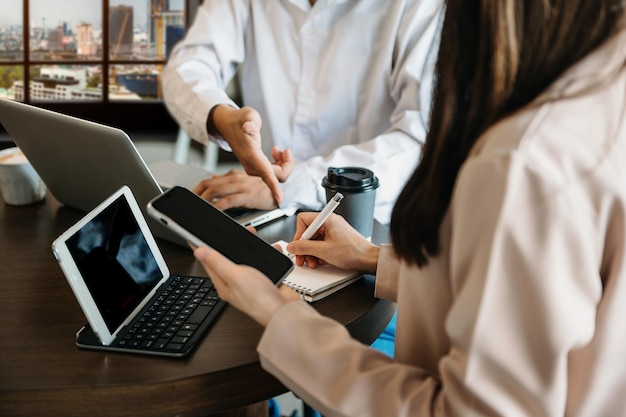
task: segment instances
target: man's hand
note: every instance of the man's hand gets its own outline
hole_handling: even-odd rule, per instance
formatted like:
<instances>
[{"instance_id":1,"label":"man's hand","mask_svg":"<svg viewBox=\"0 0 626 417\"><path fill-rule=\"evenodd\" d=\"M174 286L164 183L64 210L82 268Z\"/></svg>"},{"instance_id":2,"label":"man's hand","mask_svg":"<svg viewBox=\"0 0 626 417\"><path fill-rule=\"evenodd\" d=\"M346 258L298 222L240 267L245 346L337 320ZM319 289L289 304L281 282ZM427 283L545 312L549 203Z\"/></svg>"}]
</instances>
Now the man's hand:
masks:
<instances>
[{"instance_id":1,"label":"man's hand","mask_svg":"<svg viewBox=\"0 0 626 417\"><path fill-rule=\"evenodd\" d=\"M219 133L228 143L244 169L249 175L261 177L270 190L277 204L283 201L283 197L279 182L284 182L293 169L295 162L289 150L282 152L277 149L271 150L276 163L273 165L262 151L261 127L262 123L261 117L255 109L248 107L237 109L227 105L217 105L212 112L212 123Z\"/></svg>"},{"instance_id":2,"label":"man's hand","mask_svg":"<svg viewBox=\"0 0 626 417\"><path fill-rule=\"evenodd\" d=\"M276 176L280 182L284 182L289 176L293 170L295 164L295 160L289 148L284 150L285 151L280 151L275 145L272 149L272 156L274 160L272 167Z\"/></svg>"},{"instance_id":3,"label":"man's hand","mask_svg":"<svg viewBox=\"0 0 626 417\"><path fill-rule=\"evenodd\" d=\"M202 181L192 190L206 200L212 203L221 210L225 210L234 207L240 207L262 209L272 209L277 207L277 203L270 190L261 178L249 175L245 172L241 170L232 170L223 175L214 175L210 178Z\"/></svg>"}]
</instances>

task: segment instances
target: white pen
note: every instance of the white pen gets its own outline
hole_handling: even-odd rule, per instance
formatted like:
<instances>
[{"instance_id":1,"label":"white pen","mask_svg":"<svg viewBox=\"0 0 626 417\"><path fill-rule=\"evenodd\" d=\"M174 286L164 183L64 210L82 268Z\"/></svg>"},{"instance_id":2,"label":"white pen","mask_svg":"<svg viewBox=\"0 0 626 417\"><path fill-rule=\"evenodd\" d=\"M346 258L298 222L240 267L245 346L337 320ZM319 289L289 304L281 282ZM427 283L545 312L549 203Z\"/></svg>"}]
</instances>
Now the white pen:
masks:
<instances>
[{"instance_id":1,"label":"white pen","mask_svg":"<svg viewBox=\"0 0 626 417\"><path fill-rule=\"evenodd\" d=\"M307 240L311 238L318 230L321 226L328 218L336 208L344 197L341 193L337 192L328 202L326 206L322 210L319 214L303 233L300 239L303 240Z\"/></svg>"}]
</instances>

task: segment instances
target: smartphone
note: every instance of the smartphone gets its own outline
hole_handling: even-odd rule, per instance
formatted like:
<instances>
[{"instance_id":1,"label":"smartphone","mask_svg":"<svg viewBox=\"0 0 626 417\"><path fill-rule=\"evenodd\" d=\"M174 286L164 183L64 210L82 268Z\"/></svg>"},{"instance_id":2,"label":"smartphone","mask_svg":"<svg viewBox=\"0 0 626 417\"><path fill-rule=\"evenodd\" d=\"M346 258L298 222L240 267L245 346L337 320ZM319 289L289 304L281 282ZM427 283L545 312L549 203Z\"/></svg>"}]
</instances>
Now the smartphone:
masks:
<instances>
[{"instance_id":1,"label":"smartphone","mask_svg":"<svg viewBox=\"0 0 626 417\"><path fill-rule=\"evenodd\" d=\"M148 214L195 246L209 246L216 250L235 263L249 265L264 273L274 284L278 284L294 269L294 264L291 259L252 232L199 196L186 188L175 186L150 201L147 206Z\"/></svg>"}]
</instances>

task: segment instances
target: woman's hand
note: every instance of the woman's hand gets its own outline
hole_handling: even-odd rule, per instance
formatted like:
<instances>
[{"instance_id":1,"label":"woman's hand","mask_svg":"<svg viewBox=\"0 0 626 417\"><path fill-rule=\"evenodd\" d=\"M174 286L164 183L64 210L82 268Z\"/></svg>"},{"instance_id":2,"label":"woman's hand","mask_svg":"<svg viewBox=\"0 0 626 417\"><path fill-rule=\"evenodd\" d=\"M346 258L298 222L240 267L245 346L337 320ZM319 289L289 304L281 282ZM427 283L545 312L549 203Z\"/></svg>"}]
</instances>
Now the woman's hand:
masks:
<instances>
[{"instance_id":1,"label":"woman's hand","mask_svg":"<svg viewBox=\"0 0 626 417\"><path fill-rule=\"evenodd\" d=\"M278 308L291 301L301 300L299 295L288 287L283 285L277 287L261 272L249 266L235 264L218 252L208 247L199 247L194 249L194 255L201 263L215 286L219 297L252 318L260 324L265 327Z\"/></svg>"},{"instance_id":2,"label":"woman's hand","mask_svg":"<svg viewBox=\"0 0 626 417\"><path fill-rule=\"evenodd\" d=\"M287 245L287 250L296 256L296 264L300 266L306 263L309 267L314 268L325 262L340 268L369 273L376 273L379 248L366 239L346 222L344 218L336 214L332 214L313 236L310 240L300 240L300 237L308 226L317 217L318 213L308 212L298 214L296 232L294 236L294 241Z\"/></svg>"}]
</instances>

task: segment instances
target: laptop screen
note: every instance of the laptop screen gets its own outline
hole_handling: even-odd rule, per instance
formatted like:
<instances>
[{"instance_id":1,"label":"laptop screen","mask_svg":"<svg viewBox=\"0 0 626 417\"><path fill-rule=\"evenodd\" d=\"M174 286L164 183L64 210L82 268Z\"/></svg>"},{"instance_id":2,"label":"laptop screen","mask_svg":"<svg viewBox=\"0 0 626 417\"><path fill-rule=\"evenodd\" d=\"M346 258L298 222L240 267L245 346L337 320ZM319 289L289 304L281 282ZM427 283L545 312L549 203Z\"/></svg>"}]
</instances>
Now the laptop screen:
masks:
<instances>
[{"instance_id":1,"label":"laptop screen","mask_svg":"<svg viewBox=\"0 0 626 417\"><path fill-rule=\"evenodd\" d=\"M125 197L122 195L67 240L67 246L110 332L113 333L161 279L162 275L155 258L150 249Z\"/></svg>"}]
</instances>

